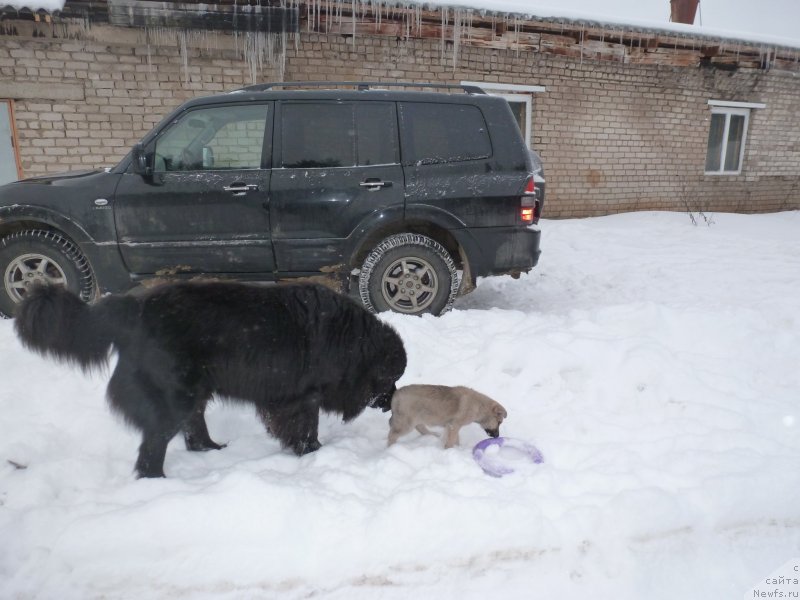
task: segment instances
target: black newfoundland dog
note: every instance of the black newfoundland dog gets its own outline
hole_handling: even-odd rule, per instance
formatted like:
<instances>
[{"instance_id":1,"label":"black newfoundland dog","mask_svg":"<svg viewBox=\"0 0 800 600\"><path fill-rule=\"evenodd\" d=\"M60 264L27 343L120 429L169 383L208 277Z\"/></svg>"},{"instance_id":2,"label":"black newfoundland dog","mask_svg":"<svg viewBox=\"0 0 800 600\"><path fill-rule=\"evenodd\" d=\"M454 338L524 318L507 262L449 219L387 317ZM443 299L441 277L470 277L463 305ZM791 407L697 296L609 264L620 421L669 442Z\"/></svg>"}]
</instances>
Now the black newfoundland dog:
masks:
<instances>
[{"instance_id":1,"label":"black newfoundland dog","mask_svg":"<svg viewBox=\"0 0 800 600\"><path fill-rule=\"evenodd\" d=\"M388 411L396 383L406 368L406 354L400 337L392 328L354 302L319 285L254 286L223 282L165 284L140 295L110 295L89 306L62 287L35 286L18 307L14 329L27 348L86 369L105 365L112 345L119 357L107 389L109 403L143 434L135 469L139 477L164 477L163 466L168 441L182 431L188 449L196 451L222 448L210 439L204 416L205 405L214 395L253 403L269 432L299 456L318 449L318 411L335 412L348 422L370 405Z\"/></svg>"}]
</instances>

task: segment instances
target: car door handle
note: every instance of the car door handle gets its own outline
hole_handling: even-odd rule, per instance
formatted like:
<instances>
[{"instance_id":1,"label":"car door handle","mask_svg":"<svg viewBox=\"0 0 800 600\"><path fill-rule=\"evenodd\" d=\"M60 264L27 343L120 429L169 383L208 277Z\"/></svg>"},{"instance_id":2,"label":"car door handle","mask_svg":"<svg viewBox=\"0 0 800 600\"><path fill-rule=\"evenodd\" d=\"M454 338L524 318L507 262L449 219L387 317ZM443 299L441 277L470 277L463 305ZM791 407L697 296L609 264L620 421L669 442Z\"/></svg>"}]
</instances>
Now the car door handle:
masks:
<instances>
[{"instance_id":1,"label":"car door handle","mask_svg":"<svg viewBox=\"0 0 800 600\"><path fill-rule=\"evenodd\" d=\"M379 180L367 180L358 184L362 187L366 187L368 191L377 191L385 187L391 187L393 182L386 182Z\"/></svg>"},{"instance_id":2,"label":"car door handle","mask_svg":"<svg viewBox=\"0 0 800 600\"><path fill-rule=\"evenodd\" d=\"M246 194L250 191L257 191L260 187L256 184L237 184L239 183L228 186L224 186L223 189L224 191L233 193L234 196L241 196Z\"/></svg>"}]
</instances>

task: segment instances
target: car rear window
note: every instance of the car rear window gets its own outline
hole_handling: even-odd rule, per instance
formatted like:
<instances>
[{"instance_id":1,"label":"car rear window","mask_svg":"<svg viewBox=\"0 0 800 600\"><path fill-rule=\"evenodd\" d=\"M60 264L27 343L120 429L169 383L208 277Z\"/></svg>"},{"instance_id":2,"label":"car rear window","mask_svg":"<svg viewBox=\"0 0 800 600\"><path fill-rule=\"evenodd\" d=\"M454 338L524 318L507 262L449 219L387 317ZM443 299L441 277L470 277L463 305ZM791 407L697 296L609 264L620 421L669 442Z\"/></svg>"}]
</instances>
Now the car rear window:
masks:
<instances>
[{"instance_id":1,"label":"car rear window","mask_svg":"<svg viewBox=\"0 0 800 600\"><path fill-rule=\"evenodd\" d=\"M352 105L331 103L285 103L282 107L281 163L284 168L309 168L354 166L356 162L355 123Z\"/></svg>"},{"instance_id":2,"label":"car rear window","mask_svg":"<svg viewBox=\"0 0 800 600\"><path fill-rule=\"evenodd\" d=\"M281 133L281 166L288 168L317 168L367 166L397 163L399 155L395 109L394 103L372 102L350 103L320 102L287 103L282 104Z\"/></svg>"},{"instance_id":3,"label":"car rear window","mask_svg":"<svg viewBox=\"0 0 800 600\"><path fill-rule=\"evenodd\" d=\"M476 106L444 103L403 102L400 107L403 137L403 164L421 165L474 160L488 158L492 153L491 143L483 114Z\"/></svg>"},{"instance_id":4,"label":"car rear window","mask_svg":"<svg viewBox=\"0 0 800 600\"><path fill-rule=\"evenodd\" d=\"M366 166L399 163L399 147L397 129L397 121L394 103L364 102L357 105L356 114L358 136L357 152L359 165Z\"/></svg>"}]
</instances>

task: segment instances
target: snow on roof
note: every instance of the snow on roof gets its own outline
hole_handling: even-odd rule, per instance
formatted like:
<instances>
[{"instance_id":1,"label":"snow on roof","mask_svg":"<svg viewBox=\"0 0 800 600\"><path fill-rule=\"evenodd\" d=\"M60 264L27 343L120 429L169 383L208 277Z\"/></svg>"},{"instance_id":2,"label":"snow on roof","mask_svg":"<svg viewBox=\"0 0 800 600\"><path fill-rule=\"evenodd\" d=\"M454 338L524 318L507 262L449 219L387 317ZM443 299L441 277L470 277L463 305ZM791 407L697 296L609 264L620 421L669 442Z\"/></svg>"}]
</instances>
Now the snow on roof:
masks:
<instances>
[{"instance_id":1,"label":"snow on roof","mask_svg":"<svg viewBox=\"0 0 800 600\"><path fill-rule=\"evenodd\" d=\"M411 4L419 4L429 8L471 9L490 14L502 14L515 15L525 19L575 23L608 28L632 28L645 31L662 31L682 36L701 37L755 43L794 48L800 48L800 39L787 38L766 34L705 27L671 22L667 20L669 4L665 1L666 13L664 21L614 16L600 12L597 0L572 1L572 6L581 6L580 10L546 6L526 0L406 0Z\"/></svg>"},{"instance_id":2,"label":"snow on roof","mask_svg":"<svg viewBox=\"0 0 800 600\"><path fill-rule=\"evenodd\" d=\"M18 10L27 9L34 11L45 10L49 12L56 11L63 9L66 0L0 0L0 7L5 6L9 6Z\"/></svg>"},{"instance_id":3,"label":"snow on roof","mask_svg":"<svg viewBox=\"0 0 800 600\"><path fill-rule=\"evenodd\" d=\"M708 38L795 48L800 48L800 39L781 37L767 34L705 27L700 25L688 25L666 21L668 13L666 0L664 21L616 16L597 9L598 4L596 0L572 0L570 7L579 7L578 9L547 6L527 0L399 0L358 0L363 3L390 5L402 4L420 6L430 9L458 9L471 10L489 14L504 14L527 19L581 24L609 29L620 28L647 31L661 31L682 36ZM15 9L44 10L51 12L63 9L66 0L0 0L0 6L10 6ZM758 21L754 19L745 20L749 27L758 26Z\"/></svg>"}]
</instances>

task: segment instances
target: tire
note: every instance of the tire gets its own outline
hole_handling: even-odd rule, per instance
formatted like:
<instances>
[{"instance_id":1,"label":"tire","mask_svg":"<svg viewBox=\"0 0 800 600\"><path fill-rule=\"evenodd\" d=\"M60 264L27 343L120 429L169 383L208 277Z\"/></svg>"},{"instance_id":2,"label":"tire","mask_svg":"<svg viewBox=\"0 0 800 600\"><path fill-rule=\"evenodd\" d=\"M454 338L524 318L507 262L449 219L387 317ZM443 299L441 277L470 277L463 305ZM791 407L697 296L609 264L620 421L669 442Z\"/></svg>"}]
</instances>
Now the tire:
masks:
<instances>
[{"instance_id":1,"label":"tire","mask_svg":"<svg viewBox=\"0 0 800 600\"><path fill-rule=\"evenodd\" d=\"M440 244L427 236L411 233L401 233L386 238L371 251L362 265L359 277L359 294L363 305L373 312L393 311L408 314L427 314L440 315L450 309L458 291L459 282L455 264L447 250Z\"/></svg>"},{"instance_id":2,"label":"tire","mask_svg":"<svg viewBox=\"0 0 800 600\"><path fill-rule=\"evenodd\" d=\"M60 284L78 295L86 302L92 298L95 287L94 277L89 263L77 247L69 240L56 232L44 230L25 230L8 235L0 240L0 275L2 279L0 286L0 317L12 317L16 306L24 297L28 287L37 283Z\"/></svg>"}]
</instances>

